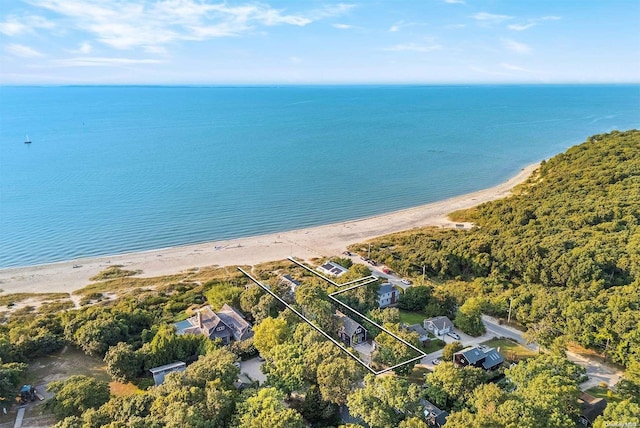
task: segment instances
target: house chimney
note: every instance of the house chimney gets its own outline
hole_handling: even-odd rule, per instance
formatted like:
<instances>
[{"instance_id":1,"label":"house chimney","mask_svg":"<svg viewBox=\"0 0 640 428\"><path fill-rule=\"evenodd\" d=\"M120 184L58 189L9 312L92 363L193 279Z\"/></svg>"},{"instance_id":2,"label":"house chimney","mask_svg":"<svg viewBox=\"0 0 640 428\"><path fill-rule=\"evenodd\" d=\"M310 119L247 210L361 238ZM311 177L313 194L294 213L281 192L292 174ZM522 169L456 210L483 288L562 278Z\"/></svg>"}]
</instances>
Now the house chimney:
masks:
<instances>
[{"instance_id":1,"label":"house chimney","mask_svg":"<svg viewBox=\"0 0 640 428\"><path fill-rule=\"evenodd\" d=\"M197 312L198 322L198 326L201 330L203 326L202 319L202 312L200 311Z\"/></svg>"}]
</instances>

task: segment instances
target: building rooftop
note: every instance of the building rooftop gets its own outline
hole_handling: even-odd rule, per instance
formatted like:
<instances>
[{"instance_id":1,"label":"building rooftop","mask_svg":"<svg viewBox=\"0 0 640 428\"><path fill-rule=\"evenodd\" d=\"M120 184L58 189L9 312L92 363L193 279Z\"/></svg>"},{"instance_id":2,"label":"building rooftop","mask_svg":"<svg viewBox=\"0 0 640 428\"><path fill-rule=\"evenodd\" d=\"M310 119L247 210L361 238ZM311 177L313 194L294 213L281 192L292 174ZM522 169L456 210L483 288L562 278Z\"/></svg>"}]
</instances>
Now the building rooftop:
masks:
<instances>
[{"instance_id":1,"label":"building rooftop","mask_svg":"<svg viewBox=\"0 0 640 428\"><path fill-rule=\"evenodd\" d=\"M446 328L451 328L453 327L453 323L445 316L439 316L431 318L423 320L425 324L429 322L433 323L438 330L443 330Z\"/></svg>"},{"instance_id":2,"label":"building rooftop","mask_svg":"<svg viewBox=\"0 0 640 428\"><path fill-rule=\"evenodd\" d=\"M300 285L300 282L291 277L290 275L286 274L282 276L282 278L283 280L291 284L296 286Z\"/></svg>"},{"instance_id":3,"label":"building rooftop","mask_svg":"<svg viewBox=\"0 0 640 428\"><path fill-rule=\"evenodd\" d=\"M378 290L378 295L383 295L389 293L391 293L394 289L395 291L395 286L389 283L386 283L381 285L379 291Z\"/></svg>"},{"instance_id":4,"label":"building rooftop","mask_svg":"<svg viewBox=\"0 0 640 428\"><path fill-rule=\"evenodd\" d=\"M501 364L505 361L501 354L497 352L494 348L489 348L485 353L485 360L482 364L484 368L488 370L493 368Z\"/></svg>"},{"instance_id":5,"label":"building rooftop","mask_svg":"<svg viewBox=\"0 0 640 428\"><path fill-rule=\"evenodd\" d=\"M358 323L346 315L339 311L336 311L336 315L340 321L341 321L347 335L351 336L355 333L358 328L364 328Z\"/></svg>"},{"instance_id":6,"label":"building rooftop","mask_svg":"<svg viewBox=\"0 0 640 428\"><path fill-rule=\"evenodd\" d=\"M153 374L166 371L184 367L186 367L186 363L179 361L172 363L152 368L148 370Z\"/></svg>"},{"instance_id":7,"label":"building rooftop","mask_svg":"<svg viewBox=\"0 0 640 428\"><path fill-rule=\"evenodd\" d=\"M330 275L336 276L336 277L341 275L347 272L348 270L342 266L336 263L329 261L327 261L327 262L319 267L320 270Z\"/></svg>"},{"instance_id":8,"label":"building rooftop","mask_svg":"<svg viewBox=\"0 0 640 428\"><path fill-rule=\"evenodd\" d=\"M485 353L476 347L468 347L454 354L456 355L463 355L469 364L476 364L481 360L485 358Z\"/></svg>"},{"instance_id":9,"label":"building rooftop","mask_svg":"<svg viewBox=\"0 0 640 428\"><path fill-rule=\"evenodd\" d=\"M412 324L414 325L410 325L406 326L407 330L412 331L416 333L421 337L428 336L429 333L419 324Z\"/></svg>"}]
</instances>

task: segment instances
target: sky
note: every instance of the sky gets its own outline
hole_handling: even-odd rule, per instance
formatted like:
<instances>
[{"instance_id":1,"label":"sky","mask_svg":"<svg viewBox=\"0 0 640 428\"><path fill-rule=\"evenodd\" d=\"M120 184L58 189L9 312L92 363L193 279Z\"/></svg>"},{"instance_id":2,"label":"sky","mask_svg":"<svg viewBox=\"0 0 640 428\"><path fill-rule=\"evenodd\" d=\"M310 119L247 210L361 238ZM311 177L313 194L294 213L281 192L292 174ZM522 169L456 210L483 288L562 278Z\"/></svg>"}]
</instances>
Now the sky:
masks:
<instances>
[{"instance_id":1,"label":"sky","mask_svg":"<svg viewBox=\"0 0 640 428\"><path fill-rule=\"evenodd\" d=\"M369 0L339 2L311 0L220 1L216 0L0 0L0 84L385 84L560 83L640 83L640 0Z\"/></svg>"}]
</instances>

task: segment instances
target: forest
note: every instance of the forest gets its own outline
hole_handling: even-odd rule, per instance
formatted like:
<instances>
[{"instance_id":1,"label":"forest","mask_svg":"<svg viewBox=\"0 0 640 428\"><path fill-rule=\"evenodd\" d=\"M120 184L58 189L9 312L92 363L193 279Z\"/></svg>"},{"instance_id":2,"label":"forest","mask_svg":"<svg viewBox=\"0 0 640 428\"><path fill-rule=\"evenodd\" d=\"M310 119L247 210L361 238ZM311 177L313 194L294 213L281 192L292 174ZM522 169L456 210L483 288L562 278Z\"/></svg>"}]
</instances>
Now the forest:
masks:
<instances>
[{"instance_id":1,"label":"forest","mask_svg":"<svg viewBox=\"0 0 640 428\"><path fill-rule=\"evenodd\" d=\"M570 341L592 348L626 369L615 396L594 426L603 427L612 422L640 423L640 131L599 134L542 164L539 171L507 198L453 214L455 221L472 221L475 226L469 230L424 228L382 237L371 242L371 257L418 281L424 271L428 285L409 287L399 300L399 309L450 316L462 330L477 330L480 312L506 318L511 305L512 320L525 327L531 340L541 344L546 351L490 375L474 367L459 368L445 361L426 373L409 368L375 377L246 278L235 268L210 267L159 278L146 278L113 266L77 294L81 307L59 301L4 312L0 332L0 401L11 403L32 362L70 346L103 360L112 381L136 385L134 394L113 394L108 383L83 374L50 383L47 390L56 395L45 404L60 428L127 427L321 427L426 428L425 399L450 413L445 427L477 427L574 428L579 414L578 397L585 370L565 359L565 348ZM325 297L336 289L287 260L244 268L328 332L336 330L335 308ZM184 320L206 303L216 310L226 303L240 310L253 325L254 337L227 346L199 335L177 335L173 323ZM340 299L412 342L417 336L401 330L398 308L375 308L377 282L340 295ZM238 388L238 362L259 356L264 359L262 369L267 382ZM382 337L372 364L388 365L407 358L406 348ZM177 361L187 362L186 372L168 374L163 384L154 388L148 369ZM344 282L370 274L365 266L334 257L349 269L340 281ZM294 295L280 280L285 273L301 281ZM21 296L2 296L7 307ZM366 244L356 244L349 249L356 252ZM343 423L347 407L351 420Z\"/></svg>"},{"instance_id":2,"label":"forest","mask_svg":"<svg viewBox=\"0 0 640 428\"><path fill-rule=\"evenodd\" d=\"M429 228L386 236L371 242L372 257L404 275L418 277L425 271L434 285L434 293L443 303L452 299L460 305L473 296L484 313L506 318L511 305L513 319L525 327L531 340L547 347L569 341L597 350L613 362L626 366L640 357L640 131L633 130L592 136L583 144L573 147L541 164L539 170L510 197L451 214L454 220L474 222L473 230L465 230ZM361 250L362 245L353 245L352 250Z\"/></svg>"}]
</instances>

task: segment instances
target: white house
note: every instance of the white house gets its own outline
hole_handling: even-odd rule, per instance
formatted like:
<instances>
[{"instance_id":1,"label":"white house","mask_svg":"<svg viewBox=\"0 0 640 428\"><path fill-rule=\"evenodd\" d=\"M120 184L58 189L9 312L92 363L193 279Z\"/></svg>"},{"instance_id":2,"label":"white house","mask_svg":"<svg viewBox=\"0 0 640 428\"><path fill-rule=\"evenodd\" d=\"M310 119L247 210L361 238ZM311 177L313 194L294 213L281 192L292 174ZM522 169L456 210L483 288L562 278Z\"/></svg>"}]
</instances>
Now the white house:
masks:
<instances>
[{"instance_id":1,"label":"white house","mask_svg":"<svg viewBox=\"0 0 640 428\"><path fill-rule=\"evenodd\" d=\"M445 316L440 316L424 320L424 328L428 331L432 332L435 336L442 336L452 331L453 327L453 323Z\"/></svg>"},{"instance_id":2,"label":"white house","mask_svg":"<svg viewBox=\"0 0 640 428\"><path fill-rule=\"evenodd\" d=\"M379 307L382 308L395 304L399 298L399 290L394 286L389 283L385 283L387 284L382 284L378 292L378 299Z\"/></svg>"},{"instance_id":3,"label":"white house","mask_svg":"<svg viewBox=\"0 0 640 428\"><path fill-rule=\"evenodd\" d=\"M349 270L334 262L329 261L324 264L318 267L317 270L328 276L334 277L338 277L346 273Z\"/></svg>"},{"instance_id":4,"label":"white house","mask_svg":"<svg viewBox=\"0 0 640 428\"><path fill-rule=\"evenodd\" d=\"M186 363L179 361L176 362L157 367L149 369L153 376L156 387L157 386L163 383L165 378L165 375L172 372L181 372L186 370Z\"/></svg>"}]
</instances>

